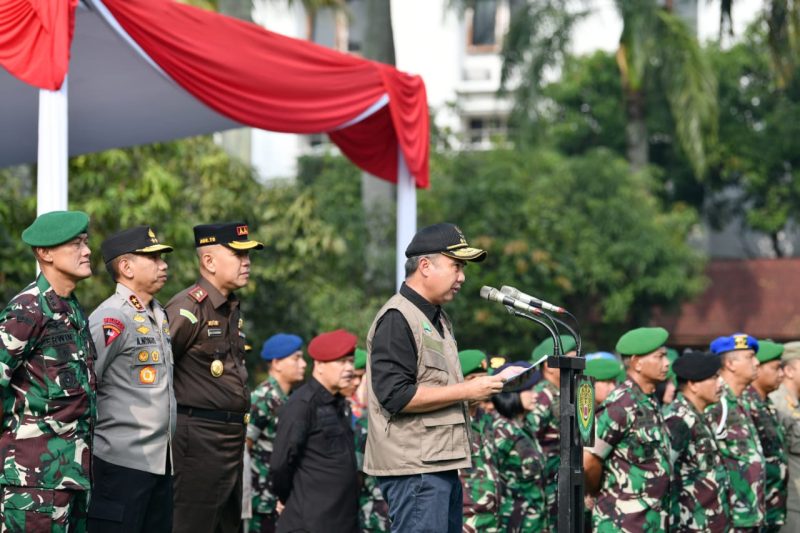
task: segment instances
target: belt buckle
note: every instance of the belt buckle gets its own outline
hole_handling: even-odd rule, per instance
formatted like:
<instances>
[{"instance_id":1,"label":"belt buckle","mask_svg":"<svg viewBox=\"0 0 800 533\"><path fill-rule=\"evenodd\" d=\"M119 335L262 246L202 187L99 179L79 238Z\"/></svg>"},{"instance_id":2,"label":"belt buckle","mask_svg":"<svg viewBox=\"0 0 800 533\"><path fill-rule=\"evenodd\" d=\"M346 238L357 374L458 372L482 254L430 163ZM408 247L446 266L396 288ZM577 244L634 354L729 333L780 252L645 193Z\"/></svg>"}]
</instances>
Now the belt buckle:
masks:
<instances>
[{"instance_id":1,"label":"belt buckle","mask_svg":"<svg viewBox=\"0 0 800 533\"><path fill-rule=\"evenodd\" d=\"M244 414L243 421L244 425L248 425L250 420L250 414L249 412Z\"/></svg>"}]
</instances>

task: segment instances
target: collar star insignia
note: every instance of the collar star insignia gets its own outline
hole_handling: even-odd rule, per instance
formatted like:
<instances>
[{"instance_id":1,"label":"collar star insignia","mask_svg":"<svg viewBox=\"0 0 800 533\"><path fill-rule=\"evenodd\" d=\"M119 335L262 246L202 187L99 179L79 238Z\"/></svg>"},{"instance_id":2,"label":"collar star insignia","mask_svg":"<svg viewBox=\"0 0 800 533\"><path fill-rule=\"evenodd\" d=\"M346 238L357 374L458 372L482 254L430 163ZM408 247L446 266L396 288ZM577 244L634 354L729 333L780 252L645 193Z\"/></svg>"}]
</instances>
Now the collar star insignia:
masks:
<instances>
[{"instance_id":1,"label":"collar star insignia","mask_svg":"<svg viewBox=\"0 0 800 533\"><path fill-rule=\"evenodd\" d=\"M130 303L131 303L136 310L143 312L145 311L145 309L141 302L138 298L137 296L132 294L129 298Z\"/></svg>"}]
</instances>

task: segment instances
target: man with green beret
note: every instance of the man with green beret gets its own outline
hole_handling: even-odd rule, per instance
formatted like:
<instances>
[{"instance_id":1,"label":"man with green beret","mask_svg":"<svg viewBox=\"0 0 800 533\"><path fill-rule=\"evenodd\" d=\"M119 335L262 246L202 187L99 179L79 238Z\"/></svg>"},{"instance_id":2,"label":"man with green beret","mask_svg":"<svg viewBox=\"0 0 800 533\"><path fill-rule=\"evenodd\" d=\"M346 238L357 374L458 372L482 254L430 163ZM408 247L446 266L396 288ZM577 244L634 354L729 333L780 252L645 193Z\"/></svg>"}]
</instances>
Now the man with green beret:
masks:
<instances>
[{"instance_id":1,"label":"man with green beret","mask_svg":"<svg viewBox=\"0 0 800 533\"><path fill-rule=\"evenodd\" d=\"M471 400L468 409L471 422L470 438L472 466L458 470L463 488L463 533L495 533L500 531L500 502L502 491L499 472L495 463L496 450L492 432L492 419L486 411L482 401ZM465 382L487 375L488 363L486 355L483 351L475 349L461 350L458 354Z\"/></svg>"},{"instance_id":2,"label":"man with green beret","mask_svg":"<svg viewBox=\"0 0 800 533\"><path fill-rule=\"evenodd\" d=\"M594 378L595 398L595 405L598 406L606 399L611 392L618 384L617 378L624 369L624 365L612 354L608 352L598 352L585 355L586 363L584 374L590 377Z\"/></svg>"},{"instance_id":3,"label":"man with green beret","mask_svg":"<svg viewBox=\"0 0 800 533\"><path fill-rule=\"evenodd\" d=\"M708 407L705 412L706 419L714 430L728 473L731 486L730 497L731 520L730 525L734 528L760 528L764 525L765 511L765 460L762 446L753 421L748 402L743 397L744 392L757 376L759 364L756 354L759 348L759 341L743 332L716 338L710 345L710 350L722 360L720 373L723 380L723 389L721 401Z\"/></svg>"},{"instance_id":4,"label":"man with green beret","mask_svg":"<svg viewBox=\"0 0 800 533\"><path fill-rule=\"evenodd\" d=\"M669 494L671 472L670 445L658 403L654 396L656 385L665 379L669 363L664 345L669 334L662 327L634 329L624 334L617 343L616 351L630 360L627 366L628 378L614 390L597 410L595 447L584 449L584 463L587 492L597 494L592 519L593 527L598 533L617 532L666 531L668 526Z\"/></svg>"},{"instance_id":5,"label":"man with green beret","mask_svg":"<svg viewBox=\"0 0 800 533\"><path fill-rule=\"evenodd\" d=\"M200 274L197 283L176 294L166 305L174 357L175 393L177 404L177 428L174 446L174 532L214 531L238 532L241 524L245 439L250 407L250 397L244 347L246 343L240 304L234 292L248 285L251 268L250 252L264 248L262 243L250 238L248 225L244 221L197 225L193 229Z\"/></svg>"},{"instance_id":6,"label":"man with green beret","mask_svg":"<svg viewBox=\"0 0 800 533\"><path fill-rule=\"evenodd\" d=\"M560 369L548 367L545 358L555 353L554 339L547 338L534 348L530 360L535 364L540 364L543 379L533 387L533 403L531 411L526 415L526 422L538 441L545 455L544 477L546 481L545 493L548 510L548 523L550 528L556 530L558 512L557 501L557 475L560 464ZM559 339L565 356L576 356L576 340L571 336L561 335Z\"/></svg>"},{"instance_id":7,"label":"man with green beret","mask_svg":"<svg viewBox=\"0 0 800 533\"><path fill-rule=\"evenodd\" d=\"M777 411L778 417L785 436L788 465L787 511L784 525L780 532L792 533L800 530L800 400L800 341L785 343L781 361L784 373L784 378L778 389L769 395Z\"/></svg>"},{"instance_id":8,"label":"man with green beret","mask_svg":"<svg viewBox=\"0 0 800 533\"><path fill-rule=\"evenodd\" d=\"M98 414L94 435L93 460L93 492L89 512L89 528L92 532L141 530L170 533L172 522L172 443L175 435L176 409L173 382L173 363L167 315L155 296L166 283L168 267L161 255L172 251L172 247L159 242L152 228L142 225L117 232L103 241L101 251L106 268L116 284L115 292L98 306L89 317L89 324L98 354L95 364Z\"/></svg>"},{"instance_id":9,"label":"man with green beret","mask_svg":"<svg viewBox=\"0 0 800 533\"><path fill-rule=\"evenodd\" d=\"M707 406L719 402L722 391L722 381L719 375L720 361L718 357L707 352L693 351L678 357L671 367L677 379L678 392L675 400L664 408L664 418L672 449L673 478L672 497L670 508L670 528L675 531L696 532L725 532L730 519L729 496L730 488L726 469L713 430L708 424L703 414Z\"/></svg>"},{"instance_id":10,"label":"man with green beret","mask_svg":"<svg viewBox=\"0 0 800 533\"><path fill-rule=\"evenodd\" d=\"M746 403L759 437L765 460L765 520L761 532L776 532L785 523L788 474L788 459L786 449L786 436L778 419L777 410L768 395L778 389L784 377L780 359L784 349L783 345L767 340L759 340L756 356L759 363L756 379L743 391L742 398Z\"/></svg>"},{"instance_id":11,"label":"man with green beret","mask_svg":"<svg viewBox=\"0 0 800 533\"><path fill-rule=\"evenodd\" d=\"M274 532L280 508L277 496L272 492L269 486L271 456L276 435L280 410L286 402L291 391L303 381L307 364L303 356L303 340L297 335L289 333L276 333L264 342L261 353L261 358L268 366L268 377L254 389L251 395L250 418L247 427L247 436L246 440L251 459L250 468L252 516L248 524L248 530L253 533Z\"/></svg>"},{"instance_id":12,"label":"man with green beret","mask_svg":"<svg viewBox=\"0 0 800 533\"><path fill-rule=\"evenodd\" d=\"M0 433L0 458L4 467L0 475L2 494L0 517L2 531L83 531L86 527L86 514L91 481L92 430L96 416L96 397L93 365L96 355L86 316L73 292L78 282L92 275L87 232L90 217L79 211L58 211L40 215L22 234L22 241L31 246L41 272L35 280L12 299L0 314L0 385L3 390L2 429Z\"/></svg>"}]
</instances>

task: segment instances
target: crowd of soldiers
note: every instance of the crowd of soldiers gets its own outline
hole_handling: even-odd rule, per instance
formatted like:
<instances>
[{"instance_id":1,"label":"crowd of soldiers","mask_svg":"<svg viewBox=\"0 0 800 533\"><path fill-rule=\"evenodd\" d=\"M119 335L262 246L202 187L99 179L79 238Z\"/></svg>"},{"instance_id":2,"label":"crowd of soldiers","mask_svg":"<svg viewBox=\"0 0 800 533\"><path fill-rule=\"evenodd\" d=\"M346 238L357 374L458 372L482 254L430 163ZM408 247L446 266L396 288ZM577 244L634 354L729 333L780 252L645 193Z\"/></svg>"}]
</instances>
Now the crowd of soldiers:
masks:
<instances>
[{"instance_id":1,"label":"crowd of soldiers","mask_svg":"<svg viewBox=\"0 0 800 533\"><path fill-rule=\"evenodd\" d=\"M244 359L247 344L235 291L248 283L251 250L261 249L244 223L207 224L194 227L200 278L161 307L155 296L167 280L166 254L173 248L160 242L150 226L136 226L105 239L100 252L117 289L87 318L73 293L78 282L91 276L87 214L67 211L42 214L21 236L32 248L41 273L0 312L0 380L3 414L0 436L0 524L8 531L397 531L402 514L384 498L403 500L396 487L368 473L365 456L369 456L372 354L358 347L359 337L344 330L324 332L306 343L299 335L279 332L265 341L260 352L269 376L250 393ZM653 327L630 330L618 340L614 351L587 354L585 373L595 379L596 444L584 450L587 528L596 531L800 531L800 341L783 345L738 333L715 339L706 351L669 351L667 330ZM555 531L558 523L557 486L560 457L559 371L543 361L557 350L556 339L545 339L522 362L472 349L457 352L459 374L453 383L484 383L456 402L456 418L466 422L466 460L457 468L462 532ZM456 226L439 224L411 244L452 258L458 289L465 260L482 260L486 253L469 247ZM403 431L401 415L389 415L384 437ZM567 356L576 356L575 338L561 335L557 343ZM524 375L526 380L509 389L496 376ZM413 280L400 291L414 302ZM420 328L433 336L434 330L421 314ZM450 326L444 317L440 335L447 340ZM306 354L314 364L308 374Z\"/></svg>"}]
</instances>

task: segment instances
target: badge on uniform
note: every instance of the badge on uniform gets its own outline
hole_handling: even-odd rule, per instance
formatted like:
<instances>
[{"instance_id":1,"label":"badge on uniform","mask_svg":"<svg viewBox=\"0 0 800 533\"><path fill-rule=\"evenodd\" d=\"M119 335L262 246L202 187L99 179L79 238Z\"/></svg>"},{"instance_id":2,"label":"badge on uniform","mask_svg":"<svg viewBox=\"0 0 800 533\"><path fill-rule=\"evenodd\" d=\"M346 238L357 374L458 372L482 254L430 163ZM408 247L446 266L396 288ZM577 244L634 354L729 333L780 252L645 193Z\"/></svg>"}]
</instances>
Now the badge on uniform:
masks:
<instances>
[{"instance_id":1,"label":"badge on uniform","mask_svg":"<svg viewBox=\"0 0 800 533\"><path fill-rule=\"evenodd\" d=\"M149 333L150 329L147 327L143 325L138 327L137 326L136 331L139 333L143 335Z\"/></svg>"},{"instance_id":2,"label":"badge on uniform","mask_svg":"<svg viewBox=\"0 0 800 533\"><path fill-rule=\"evenodd\" d=\"M158 362L160 358L160 355L158 351L156 350L155 350L151 352L151 357L153 362Z\"/></svg>"},{"instance_id":3,"label":"badge on uniform","mask_svg":"<svg viewBox=\"0 0 800 533\"><path fill-rule=\"evenodd\" d=\"M129 298L130 303L132 304L134 308L141 312L143 312L146 310L140 301L137 296L132 294Z\"/></svg>"},{"instance_id":4,"label":"badge on uniform","mask_svg":"<svg viewBox=\"0 0 800 533\"><path fill-rule=\"evenodd\" d=\"M207 331L208 337L213 337L222 336L222 329L218 320L210 320L206 323L208 328Z\"/></svg>"},{"instance_id":5,"label":"badge on uniform","mask_svg":"<svg viewBox=\"0 0 800 533\"><path fill-rule=\"evenodd\" d=\"M137 314L135 316L134 314L133 320L136 322L141 323L145 322L145 318L143 315Z\"/></svg>"},{"instance_id":6,"label":"badge on uniform","mask_svg":"<svg viewBox=\"0 0 800 533\"><path fill-rule=\"evenodd\" d=\"M181 308L178 313L189 320L191 324L196 324L198 321L197 317L191 312L189 310Z\"/></svg>"},{"instance_id":7,"label":"badge on uniform","mask_svg":"<svg viewBox=\"0 0 800 533\"><path fill-rule=\"evenodd\" d=\"M430 324L426 322L423 322L423 327L424 331L428 333L432 333L432 328Z\"/></svg>"},{"instance_id":8,"label":"badge on uniform","mask_svg":"<svg viewBox=\"0 0 800 533\"><path fill-rule=\"evenodd\" d=\"M224 370L224 366L221 360L216 359L211 362L210 368L210 372L213 377L217 378L223 375Z\"/></svg>"},{"instance_id":9,"label":"badge on uniform","mask_svg":"<svg viewBox=\"0 0 800 533\"><path fill-rule=\"evenodd\" d=\"M139 352L137 357L140 362L144 362L148 361L149 355L148 351L147 350L143 350Z\"/></svg>"},{"instance_id":10,"label":"badge on uniform","mask_svg":"<svg viewBox=\"0 0 800 533\"><path fill-rule=\"evenodd\" d=\"M123 323L115 318L105 317L103 320L103 327L102 325L105 341L105 346L107 347L124 331L125 327Z\"/></svg>"},{"instance_id":11,"label":"badge on uniform","mask_svg":"<svg viewBox=\"0 0 800 533\"><path fill-rule=\"evenodd\" d=\"M155 382L157 377L157 373L156 369L152 366L148 365L140 369L138 376L140 384L145 385L151 385Z\"/></svg>"}]
</instances>

